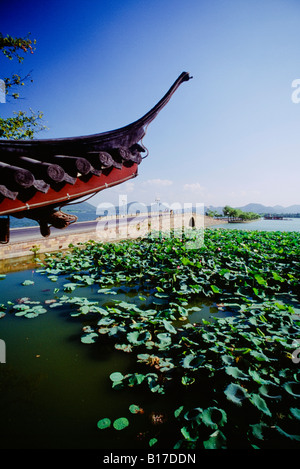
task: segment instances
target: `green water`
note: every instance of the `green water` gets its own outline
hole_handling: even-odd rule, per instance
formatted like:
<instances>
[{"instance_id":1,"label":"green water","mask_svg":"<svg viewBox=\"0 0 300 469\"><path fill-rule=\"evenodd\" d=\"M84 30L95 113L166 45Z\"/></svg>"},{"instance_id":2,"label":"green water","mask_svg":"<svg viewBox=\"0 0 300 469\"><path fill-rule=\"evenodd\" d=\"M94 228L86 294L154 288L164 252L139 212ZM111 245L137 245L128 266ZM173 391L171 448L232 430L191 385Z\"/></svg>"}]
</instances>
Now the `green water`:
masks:
<instances>
[{"instance_id":1,"label":"green water","mask_svg":"<svg viewBox=\"0 0 300 469\"><path fill-rule=\"evenodd\" d=\"M169 404L164 397L153 396L152 402L138 390L118 392L112 389L109 375L114 371L119 371L125 374L130 368L130 354L115 351L110 344L81 344L80 337L84 324L82 318L70 317L70 305L51 309L47 301L55 299L54 288L60 288L66 279L53 283L46 277L32 269L8 274L0 283L0 304L26 297L33 301L38 301L47 308L47 312L33 319L15 316L15 312L7 313L0 321L0 337L6 343L6 363L0 364L0 448L5 449L54 449L58 448L69 449L76 448L83 449L144 448L146 444L144 440L149 426L149 414L158 408L163 411ZM114 418L125 417L129 419L130 427L118 432L112 429L104 430L97 429L97 421L105 417ZM104 302L108 298L97 294L97 286L78 288L69 295L82 296ZM127 408L134 402L147 410L144 415L132 416ZM202 315L207 318L218 309L203 304ZM201 310L191 312L191 322L198 321ZM24 279L34 281L33 285L23 286Z\"/></svg>"}]
</instances>

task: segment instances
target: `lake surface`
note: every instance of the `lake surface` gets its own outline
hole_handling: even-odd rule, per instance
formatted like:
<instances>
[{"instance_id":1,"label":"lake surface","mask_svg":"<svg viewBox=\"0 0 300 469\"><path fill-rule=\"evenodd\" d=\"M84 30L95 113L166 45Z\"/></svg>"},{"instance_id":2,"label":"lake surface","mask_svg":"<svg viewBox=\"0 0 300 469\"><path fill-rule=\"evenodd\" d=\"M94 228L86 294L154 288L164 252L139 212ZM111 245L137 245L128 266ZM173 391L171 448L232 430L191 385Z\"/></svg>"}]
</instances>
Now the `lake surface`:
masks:
<instances>
[{"instance_id":1,"label":"lake surface","mask_svg":"<svg viewBox=\"0 0 300 469\"><path fill-rule=\"evenodd\" d=\"M300 218L288 218L290 219L276 220L267 220L261 219L256 221L245 223L220 223L220 225L215 225L210 228L217 228L236 229L247 230L270 231L284 231L288 232L295 231L300 232Z\"/></svg>"},{"instance_id":2,"label":"lake surface","mask_svg":"<svg viewBox=\"0 0 300 469\"><path fill-rule=\"evenodd\" d=\"M8 273L0 282L0 303L5 304L9 301L22 303L26 297L33 301L38 301L48 311L32 319L14 316L16 311L8 313L0 320L0 337L6 343L6 363L0 363L0 449L60 449L108 449L120 448L135 449L148 447L148 440L143 437L141 430L149 429L149 414L159 407L162 411L171 404L162 396L153 395L153 400L136 388L133 393L127 390L123 391L121 395L112 388L109 378L110 373L118 371L124 374L130 372L131 362L130 354L115 351L108 345L83 344L80 339L84 322L83 316L76 318L70 316L70 304L55 308L50 302L65 293L62 287L67 278L60 278L54 283L34 269L28 269L18 272ZM289 220L261 220L245 224L224 224L215 228L274 231L300 231L300 218ZM120 432L110 429L104 431L97 428L97 421L106 417L112 420L124 416L130 420L130 426ZM98 301L100 306L108 301L107 296L97 293L98 285L79 288L67 295L81 296ZM198 310L191 311L190 322L198 322L203 318L208 319L219 311L212 304L200 304ZM146 410L144 415L132 416L128 409L131 404L137 404ZM24 280L31 280L32 284L24 286ZM119 299L129 300L125 295ZM54 292L59 287L60 293ZM141 432L141 439L136 438Z\"/></svg>"},{"instance_id":3,"label":"lake surface","mask_svg":"<svg viewBox=\"0 0 300 469\"><path fill-rule=\"evenodd\" d=\"M158 408L164 410L171 404L162 396L153 395L152 400L140 390L124 390L121 394L112 389L112 384L109 378L110 373L118 371L124 374L130 372L131 354L115 351L111 345L83 344L80 339L85 322L84 316L71 317L72 307L68 304L58 307L53 307L53 303L48 303L63 295L88 297L92 301L97 300L100 306L109 303L107 296L98 293L98 285L77 288L73 293L64 293L63 284L67 282L64 276L54 283L33 269L8 274L0 282L0 303L5 304L9 301L21 305L26 298L39 303L48 311L32 319L16 316L13 310L0 319L0 337L6 343L6 363L0 363L0 449L110 449L119 448L136 449L148 447L148 437L138 439L137 435L151 426L149 415ZM118 432L113 429L101 430L97 428L97 421L106 417L112 420L121 417L127 417L131 425L126 429ZM190 322L198 322L203 318L208 319L214 314L222 315L214 305L201 304L198 310L191 309ZM145 409L145 414L136 416L131 414L128 409L131 404L136 404ZM117 299L131 301L127 294L119 294ZM35 282L29 285L23 285L24 281ZM57 288L61 289L58 294L53 291Z\"/></svg>"}]
</instances>

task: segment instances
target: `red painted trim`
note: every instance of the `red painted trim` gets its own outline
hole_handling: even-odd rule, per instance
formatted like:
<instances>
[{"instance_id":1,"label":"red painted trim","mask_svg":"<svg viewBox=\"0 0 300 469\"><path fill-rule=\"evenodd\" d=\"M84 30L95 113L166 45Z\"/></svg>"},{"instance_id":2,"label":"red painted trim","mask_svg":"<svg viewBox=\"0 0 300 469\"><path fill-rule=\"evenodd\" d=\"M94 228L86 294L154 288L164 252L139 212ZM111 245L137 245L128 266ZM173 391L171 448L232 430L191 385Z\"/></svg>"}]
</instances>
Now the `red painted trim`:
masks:
<instances>
[{"instance_id":1,"label":"red painted trim","mask_svg":"<svg viewBox=\"0 0 300 469\"><path fill-rule=\"evenodd\" d=\"M86 182L78 177L74 185L66 183L62 189L58 191L50 188L46 194L37 191L34 196L29 200L26 203L17 199L16 200L4 199L0 204L0 215L8 215L20 212L55 204L59 205L69 201L75 199L94 193L101 191L105 189L119 184L137 176L138 164L134 164L129 168L123 166L122 169L113 168L108 175L101 174L99 177L94 175Z\"/></svg>"}]
</instances>

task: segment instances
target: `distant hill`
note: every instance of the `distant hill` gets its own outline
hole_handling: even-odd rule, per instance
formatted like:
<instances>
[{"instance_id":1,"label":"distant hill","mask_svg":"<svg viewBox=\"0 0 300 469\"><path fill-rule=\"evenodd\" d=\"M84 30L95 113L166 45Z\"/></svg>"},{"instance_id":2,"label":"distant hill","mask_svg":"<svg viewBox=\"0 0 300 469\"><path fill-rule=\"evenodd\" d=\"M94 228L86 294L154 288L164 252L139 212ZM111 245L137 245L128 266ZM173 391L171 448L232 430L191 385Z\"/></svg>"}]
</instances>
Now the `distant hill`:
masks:
<instances>
[{"instance_id":1,"label":"distant hill","mask_svg":"<svg viewBox=\"0 0 300 469\"><path fill-rule=\"evenodd\" d=\"M260 214L295 214L300 213L300 205L295 205L284 207L279 205L271 206L266 206L261 204L255 203L250 203L244 206L234 207L246 212L252 212ZM217 207L209 206L205 207L205 211L210 210L214 210L222 213L223 209L225 205L221 207Z\"/></svg>"},{"instance_id":2,"label":"distant hill","mask_svg":"<svg viewBox=\"0 0 300 469\"><path fill-rule=\"evenodd\" d=\"M81 203L71 204L66 206L61 210L65 212L76 215L78 218L78 222L85 221L95 220L97 217L96 211L96 207L92 205L87 202L79 202ZM10 228L26 227L33 226L38 226L38 223L36 221L25 218L18 219L12 216L10 218Z\"/></svg>"},{"instance_id":3,"label":"distant hill","mask_svg":"<svg viewBox=\"0 0 300 469\"><path fill-rule=\"evenodd\" d=\"M78 221L84 221L95 220L97 217L96 211L97 209L98 208L87 202L82 202L78 203L71 203L63 208L61 209L66 212L74 215L78 217Z\"/></svg>"},{"instance_id":4,"label":"distant hill","mask_svg":"<svg viewBox=\"0 0 300 469\"><path fill-rule=\"evenodd\" d=\"M288 207L284 207L279 205L271 206L265 206L261 204L250 203L243 207L238 207L240 208L244 211L250 211L261 214L268 213L280 213L285 214L300 213L300 205L293 205Z\"/></svg>"},{"instance_id":5,"label":"distant hill","mask_svg":"<svg viewBox=\"0 0 300 469\"><path fill-rule=\"evenodd\" d=\"M284 207L279 205L273 206L265 206L261 204L251 203L244 206L238 207L232 207L234 208L238 208L246 212L252 212L260 214L300 214L300 205L293 205L288 207ZM78 218L78 222L94 220L102 213L96 214L97 207L87 202L81 202L80 203L68 204L65 208L61 209L67 213L76 215ZM28 226L35 226L39 224L35 221L26 218L18 219L12 216L10 218L10 224L11 228L14 228ZM216 211L222 215L224 206L205 206L203 211L212 210ZM163 204L161 204L159 209L163 210ZM130 203L127 209L130 214ZM152 209L148 207L149 211Z\"/></svg>"}]
</instances>

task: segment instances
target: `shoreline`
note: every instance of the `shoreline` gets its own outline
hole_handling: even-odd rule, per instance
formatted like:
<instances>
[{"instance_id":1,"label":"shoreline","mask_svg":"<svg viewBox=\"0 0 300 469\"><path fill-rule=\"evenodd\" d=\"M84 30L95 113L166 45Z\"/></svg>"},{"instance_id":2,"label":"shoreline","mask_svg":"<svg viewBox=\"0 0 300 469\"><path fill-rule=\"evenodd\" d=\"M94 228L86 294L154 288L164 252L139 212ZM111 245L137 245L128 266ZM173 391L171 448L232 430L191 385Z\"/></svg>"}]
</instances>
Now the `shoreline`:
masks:
<instances>
[{"instance_id":1,"label":"shoreline","mask_svg":"<svg viewBox=\"0 0 300 469\"><path fill-rule=\"evenodd\" d=\"M226 220L215 219L211 217L205 215L204 218L204 228L211 226L219 225L228 224L228 221Z\"/></svg>"}]
</instances>

